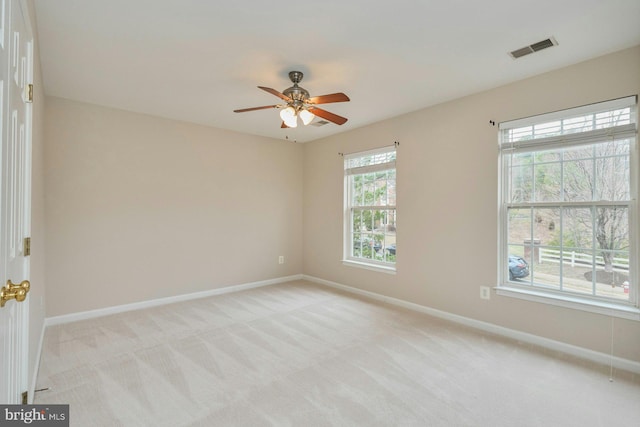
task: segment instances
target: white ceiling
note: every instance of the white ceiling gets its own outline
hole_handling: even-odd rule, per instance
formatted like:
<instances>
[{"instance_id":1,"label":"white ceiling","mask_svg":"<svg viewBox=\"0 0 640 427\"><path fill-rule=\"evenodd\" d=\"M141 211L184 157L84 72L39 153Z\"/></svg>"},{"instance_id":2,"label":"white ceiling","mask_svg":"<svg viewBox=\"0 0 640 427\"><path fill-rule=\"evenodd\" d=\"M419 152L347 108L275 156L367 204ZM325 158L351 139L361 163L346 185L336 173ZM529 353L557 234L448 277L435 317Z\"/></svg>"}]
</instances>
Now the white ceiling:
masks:
<instances>
[{"instance_id":1,"label":"white ceiling","mask_svg":"<svg viewBox=\"0 0 640 427\"><path fill-rule=\"evenodd\" d=\"M640 0L484 0L399 0L389 1L353 0L293 1L233 0L35 0L41 62L46 95L50 95L264 136L306 142L403 114L632 46L640 44ZM352 100L348 103L324 104L325 109L350 119L346 124L281 129L277 109L233 114L234 109L275 104L281 100L255 87L261 85L281 91L292 85L286 74L295 69L305 73L301 86L314 96L344 91ZM553 36L560 45L513 61L508 52Z\"/></svg>"}]
</instances>

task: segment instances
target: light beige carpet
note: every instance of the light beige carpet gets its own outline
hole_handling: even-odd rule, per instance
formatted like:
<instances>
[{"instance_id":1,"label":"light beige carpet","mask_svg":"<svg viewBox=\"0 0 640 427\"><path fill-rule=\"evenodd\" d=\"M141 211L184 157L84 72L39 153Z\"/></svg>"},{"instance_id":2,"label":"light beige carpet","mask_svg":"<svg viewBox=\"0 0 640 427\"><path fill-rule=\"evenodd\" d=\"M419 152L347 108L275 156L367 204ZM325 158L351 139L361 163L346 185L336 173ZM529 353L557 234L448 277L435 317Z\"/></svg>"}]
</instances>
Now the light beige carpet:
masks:
<instances>
[{"instance_id":1,"label":"light beige carpet","mask_svg":"<svg viewBox=\"0 0 640 427\"><path fill-rule=\"evenodd\" d=\"M70 403L71 426L520 426L640 426L640 380L633 374L617 372L610 383L608 368L461 327L432 317L345 294L306 282L292 282L247 291L50 327L46 331L37 388L50 388L36 394L36 403Z\"/></svg>"}]
</instances>

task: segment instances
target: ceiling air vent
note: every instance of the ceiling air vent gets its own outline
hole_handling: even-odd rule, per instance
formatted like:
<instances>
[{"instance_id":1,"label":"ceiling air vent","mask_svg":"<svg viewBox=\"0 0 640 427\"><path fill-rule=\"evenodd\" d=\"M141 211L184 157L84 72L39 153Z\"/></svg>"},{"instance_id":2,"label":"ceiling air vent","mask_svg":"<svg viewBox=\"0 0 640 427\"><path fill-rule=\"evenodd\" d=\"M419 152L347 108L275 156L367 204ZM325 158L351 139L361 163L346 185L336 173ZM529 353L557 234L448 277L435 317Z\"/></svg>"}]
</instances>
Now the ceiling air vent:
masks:
<instances>
[{"instance_id":1,"label":"ceiling air vent","mask_svg":"<svg viewBox=\"0 0 640 427\"><path fill-rule=\"evenodd\" d=\"M310 124L317 127L323 126L329 123L328 121L322 120L317 120L319 121L314 121L311 123Z\"/></svg>"},{"instance_id":2,"label":"ceiling air vent","mask_svg":"<svg viewBox=\"0 0 640 427\"><path fill-rule=\"evenodd\" d=\"M558 45L557 41L552 37L549 38L530 45L513 51L508 54L514 59L516 59L541 50L554 46Z\"/></svg>"}]
</instances>

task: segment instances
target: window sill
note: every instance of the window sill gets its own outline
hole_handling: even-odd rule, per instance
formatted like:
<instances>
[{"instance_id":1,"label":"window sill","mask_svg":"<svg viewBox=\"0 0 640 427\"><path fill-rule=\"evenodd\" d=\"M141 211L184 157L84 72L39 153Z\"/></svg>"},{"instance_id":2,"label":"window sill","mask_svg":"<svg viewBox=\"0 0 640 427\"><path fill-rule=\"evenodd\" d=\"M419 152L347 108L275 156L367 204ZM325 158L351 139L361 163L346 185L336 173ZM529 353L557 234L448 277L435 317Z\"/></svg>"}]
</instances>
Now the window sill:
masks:
<instances>
[{"instance_id":1,"label":"window sill","mask_svg":"<svg viewBox=\"0 0 640 427\"><path fill-rule=\"evenodd\" d=\"M632 320L640 321L640 309L629 305L603 301L595 301L568 295L559 295L551 294L540 291L507 286L497 286L495 289L498 295L510 297L574 309L610 316Z\"/></svg>"},{"instance_id":2,"label":"window sill","mask_svg":"<svg viewBox=\"0 0 640 427\"><path fill-rule=\"evenodd\" d=\"M344 266L355 267L389 274L396 275L396 268L394 267L385 266L356 261L350 260L343 260L342 262Z\"/></svg>"}]
</instances>

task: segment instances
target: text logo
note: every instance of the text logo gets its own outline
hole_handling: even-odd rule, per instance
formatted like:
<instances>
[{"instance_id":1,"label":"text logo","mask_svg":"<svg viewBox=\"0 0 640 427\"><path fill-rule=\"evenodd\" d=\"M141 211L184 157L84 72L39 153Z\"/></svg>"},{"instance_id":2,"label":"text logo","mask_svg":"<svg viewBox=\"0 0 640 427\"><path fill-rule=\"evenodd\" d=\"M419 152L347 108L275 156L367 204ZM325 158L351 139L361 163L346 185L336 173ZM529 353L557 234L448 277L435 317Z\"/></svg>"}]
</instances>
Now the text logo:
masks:
<instances>
[{"instance_id":1,"label":"text logo","mask_svg":"<svg viewBox=\"0 0 640 427\"><path fill-rule=\"evenodd\" d=\"M69 405L0 405L0 426L28 426L51 427L69 427Z\"/></svg>"}]
</instances>

